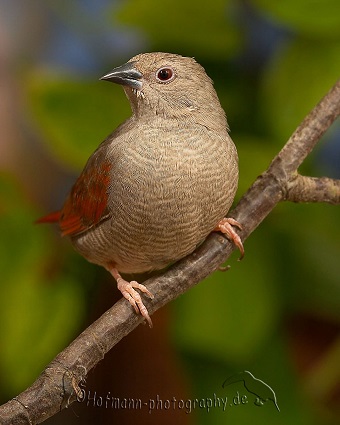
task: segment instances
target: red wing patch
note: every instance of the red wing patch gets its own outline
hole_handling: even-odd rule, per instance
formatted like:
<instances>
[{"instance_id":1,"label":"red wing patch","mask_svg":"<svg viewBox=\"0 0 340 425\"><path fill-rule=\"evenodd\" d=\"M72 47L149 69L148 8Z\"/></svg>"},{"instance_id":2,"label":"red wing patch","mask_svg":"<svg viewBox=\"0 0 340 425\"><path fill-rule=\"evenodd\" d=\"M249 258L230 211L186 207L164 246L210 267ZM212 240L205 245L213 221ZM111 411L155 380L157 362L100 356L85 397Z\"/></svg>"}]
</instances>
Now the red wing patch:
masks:
<instances>
[{"instance_id":1,"label":"red wing patch","mask_svg":"<svg viewBox=\"0 0 340 425\"><path fill-rule=\"evenodd\" d=\"M63 208L60 213L59 224L63 235L74 235L88 229L102 220L107 215L107 203L108 197L107 190L109 185L111 165L106 161L98 165L94 159L91 165L87 166L79 177L72 189L70 194L65 203Z\"/></svg>"}]
</instances>

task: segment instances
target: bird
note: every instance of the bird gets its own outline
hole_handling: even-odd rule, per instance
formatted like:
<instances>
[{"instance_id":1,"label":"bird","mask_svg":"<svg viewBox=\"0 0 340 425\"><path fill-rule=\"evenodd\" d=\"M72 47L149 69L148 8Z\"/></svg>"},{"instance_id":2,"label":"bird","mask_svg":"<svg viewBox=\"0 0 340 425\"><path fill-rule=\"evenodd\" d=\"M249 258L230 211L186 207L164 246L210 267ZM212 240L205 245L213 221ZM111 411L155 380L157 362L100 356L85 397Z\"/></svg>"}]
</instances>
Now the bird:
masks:
<instances>
[{"instance_id":1,"label":"bird","mask_svg":"<svg viewBox=\"0 0 340 425\"><path fill-rule=\"evenodd\" d=\"M191 253L212 231L220 231L238 247L243 258L244 252L242 241L236 230L243 227L234 219L226 216L234 199L238 184L238 156L236 148L230 136L226 116L210 78L200 64L193 58L170 53L153 52L138 54L100 79L121 85L130 103L132 115L112 132L91 155L60 210L38 219L37 223L57 223L62 236L68 236L75 249L88 261L104 267L116 280L118 289L135 310L152 326L152 321L142 299L143 294L152 299L153 295L145 286L134 280L130 281L124 279L121 274L137 274L162 269Z\"/></svg>"}]
</instances>

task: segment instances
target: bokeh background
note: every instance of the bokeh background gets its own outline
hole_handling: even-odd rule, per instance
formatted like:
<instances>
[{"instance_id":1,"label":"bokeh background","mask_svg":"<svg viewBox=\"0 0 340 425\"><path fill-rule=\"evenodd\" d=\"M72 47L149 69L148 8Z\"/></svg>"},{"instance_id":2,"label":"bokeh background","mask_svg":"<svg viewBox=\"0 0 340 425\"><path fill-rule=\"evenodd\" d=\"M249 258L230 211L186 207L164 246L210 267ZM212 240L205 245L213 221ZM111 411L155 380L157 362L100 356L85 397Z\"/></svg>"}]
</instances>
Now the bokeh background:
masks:
<instances>
[{"instance_id":1,"label":"bokeh background","mask_svg":"<svg viewBox=\"0 0 340 425\"><path fill-rule=\"evenodd\" d=\"M35 218L60 207L74 180L97 145L131 113L121 87L98 81L99 77L138 53L146 51L167 51L195 57L211 76L227 116L240 158L240 183L236 201L267 166L303 118L338 79L340 72L340 4L338 0L173 0L167 3L148 0L57 0L0 0L0 400L2 404L29 386L49 362L89 324L98 317L120 297L110 276L98 267L90 264L73 251L68 241L60 238L55 227L33 225ZM245 243L246 258L239 264L236 253L230 260L231 268L227 273L218 272L153 316L154 330L141 326L114 348L89 375L85 388L89 403L75 403L67 410L48 420L46 424L139 423L223 424L337 424L340 418L340 207L325 205L302 205L286 203L278 206ZM337 121L300 169L305 174L340 178L340 129ZM228 407L206 409L203 402L189 413L185 408L168 409L155 405L155 410L113 409L92 405L107 397L173 400L204 400L215 397L228 397ZM231 375L246 370L267 383L276 392L280 413L271 401L256 407L256 398L239 382L222 389L222 383ZM247 404L238 403L237 395L247 395Z\"/></svg>"}]
</instances>

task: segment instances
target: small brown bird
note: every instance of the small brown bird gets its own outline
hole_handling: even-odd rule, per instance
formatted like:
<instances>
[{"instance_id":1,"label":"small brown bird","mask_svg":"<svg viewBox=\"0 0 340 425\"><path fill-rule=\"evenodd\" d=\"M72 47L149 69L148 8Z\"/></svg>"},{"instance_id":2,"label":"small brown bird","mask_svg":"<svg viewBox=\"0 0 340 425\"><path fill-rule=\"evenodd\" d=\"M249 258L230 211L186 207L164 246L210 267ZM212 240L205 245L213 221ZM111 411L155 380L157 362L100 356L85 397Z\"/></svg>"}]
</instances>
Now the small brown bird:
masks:
<instances>
[{"instance_id":1,"label":"small brown bird","mask_svg":"<svg viewBox=\"0 0 340 425\"><path fill-rule=\"evenodd\" d=\"M225 217L233 201L238 183L238 158L235 146L228 134L226 117L210 79L203 68L194 59L173 54L156 52L137 55L129 61L101 78L122 85L131 105L133 115L117 128L93 153L71 191L62 209L38 220L38 222L57 222L63 236L69 236L75 249L89 261L105 267L117 281L118 288L138 313L146 319L151 327L152 321L137 289L151 298L154 298L145 286L135 281L128 282L121 277L120 273L140 273L160 269L192 252L199 243L212 231L221 231L237 245L243 257L244 252L242 242L232 226L242 227L237 221Z\"/></svg>"}]
</instances>

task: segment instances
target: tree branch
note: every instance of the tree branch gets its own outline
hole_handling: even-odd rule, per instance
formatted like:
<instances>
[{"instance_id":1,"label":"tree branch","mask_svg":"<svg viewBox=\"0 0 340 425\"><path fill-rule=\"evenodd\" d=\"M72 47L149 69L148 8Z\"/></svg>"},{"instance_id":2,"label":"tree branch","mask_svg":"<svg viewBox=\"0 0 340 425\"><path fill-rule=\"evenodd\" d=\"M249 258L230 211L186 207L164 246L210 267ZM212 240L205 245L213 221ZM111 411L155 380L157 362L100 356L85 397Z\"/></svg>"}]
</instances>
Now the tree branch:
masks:
<instances>
[{"instance_id":1,"label":"tree branch","mask_svg":"<svg viewBox=\"0 0 340 425\"><path fill-rule=\"evenodd\" d=\"M73 402L81 393L79 383L113 346L140 324L142 320L125 300L120 300L91 325L49 364L33 385L16 397L0 407L0 416L1 424L34 424L42 422ZM255 182L242 198L237 206L230 214L244 226L239 235L244 241L281 200L325 202L339 203L340 195L339 182L328 179L315 179L297 175L297 169L324 133L340 113L340 80L304 120L272 162L270 166ZM222 234L212 233L196 251L174 265L161 276L149 279L145 284L155 296L154 301L145 301L148 311L152 313L191 288L215 270L229 257L234 247Z\"/></svg>"},{"instance_id":2,"label":"tree branch","mask_svg":"<svg viewBox=\"0 0 340 425\"><path fill-rule=\"evenodd\" d=\"M303 176L296 173L296 175L291 178L287 184L287 192L284 199L294 202L325 202L333 204L340 204L340 180L331 179L326 177L319 178Z\"/></svg>"}]
</instances>

